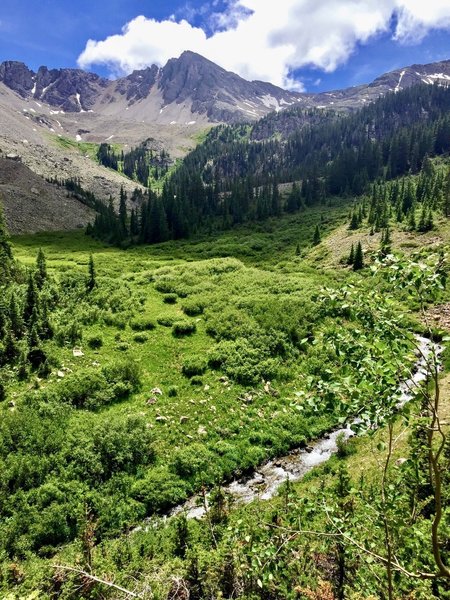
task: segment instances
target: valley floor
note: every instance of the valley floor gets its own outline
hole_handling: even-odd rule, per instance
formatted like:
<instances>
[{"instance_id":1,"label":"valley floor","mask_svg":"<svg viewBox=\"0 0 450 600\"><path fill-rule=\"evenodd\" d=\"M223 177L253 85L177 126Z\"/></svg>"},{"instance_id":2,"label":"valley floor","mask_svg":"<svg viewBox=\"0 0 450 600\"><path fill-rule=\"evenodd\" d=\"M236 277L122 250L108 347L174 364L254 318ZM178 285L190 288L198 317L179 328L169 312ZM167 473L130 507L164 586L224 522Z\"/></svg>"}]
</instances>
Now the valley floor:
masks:
<instances>
[{"instance_id":1,"label":"valley floor","mask_svg":"<svg viewBox=\"0 0 450 600\"><path fill-rule=\"evenodd\" d=\"M336 531L345 526L351 540L363 528L360 543L384 557L382 538L384 508L380 503L380 467L386 459L386 430L340 445L338 456L294 486L287 484L276 499L239 508L221 490L220 483L245 474L268 459L305 445L342 422L340 399L351 389L355 396L376 393L384 376L391 386L415 362L409 338L393 340L382 326L383 313L373 308L381 326L368 329L363 304L375 288L368 270L356 274L343 264L349 245L369 233L348 231L349 204L344 201L214 236L118 251L76 232L14 237L13 254L20 264L33 269L39 248L44 251L49 278L43 293L56 300L52 325L56 335L44 344L50 367L45 374L29 371L21 379L14 368L5 372L6 400L0 406L2 417L0 455L3 482L0 487L0 558L0 587L7 598L120 598L128 596L108 581L144 598L321 598L354 598L385 597L385 566L351 544L345 546ZM406 492L388 507L394 545L406 544L410 554L401 551L401 561L424 553L425 566L412 559L410 567L432 569L427 542L427 512L408 525L399 516L411 500ZM408 490L416 485L406 457L415 452L410 435L416 426L397 424L389 474L392 495L404 479ZM182 516L167 522L157 517L192 494L213 489L207 519L187 522ZM398 575L397 598L430 599L430 584ZM396 375L364 367L363 352L375 347L388 365L404 360ZM442 420L448 420L448 376L442 379ZM95 288L85 293L91 255L95 266ZM403 315L395 326L420 330L418 321ZM447 238L445 222L438 235L429 233L430 246ZM156 526L132 533L133 529L153 514ZM312 230L319 223L323 242L312 248ZM402 249L423 243L417 236L397 244ZM388 293L388 285L377 279L375 286ZM339 343L354 355L343 359ZM373 521L373 531L366 531L365 517ZM54 565L68 565L85 573L81 574ZM440 597L445 597L446 587L438 582ZM25 281L16 294L26 294ZM107 582L95 583L92 574Z\"/></svg>"}]
</instances>

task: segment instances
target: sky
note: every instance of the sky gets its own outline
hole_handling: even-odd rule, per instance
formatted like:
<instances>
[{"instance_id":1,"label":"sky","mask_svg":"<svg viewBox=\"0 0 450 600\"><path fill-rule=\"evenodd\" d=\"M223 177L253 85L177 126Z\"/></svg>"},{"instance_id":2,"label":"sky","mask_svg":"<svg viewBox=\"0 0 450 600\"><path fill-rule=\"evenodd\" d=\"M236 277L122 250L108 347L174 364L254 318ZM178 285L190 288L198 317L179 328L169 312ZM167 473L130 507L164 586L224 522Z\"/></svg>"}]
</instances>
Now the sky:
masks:
<instances>
[{"instance_id":1,"label":"sky","mask_svg":"<svg viewBox=\"0 0 450 600\"><path fill-rule=\"evenodd\" d=\"M163 66L169 58L179 56L183 50L192 50L247 79L268 81L285 88L311 92L331 90L369 82L382 73L412 64L433 62L450 58L450 0L125 0L0 0L0 60L19 60L35 70L43 64L50 68L77 67L92 71L107 77L118 77L154 63Z\"/></svg>"}]
</instances>

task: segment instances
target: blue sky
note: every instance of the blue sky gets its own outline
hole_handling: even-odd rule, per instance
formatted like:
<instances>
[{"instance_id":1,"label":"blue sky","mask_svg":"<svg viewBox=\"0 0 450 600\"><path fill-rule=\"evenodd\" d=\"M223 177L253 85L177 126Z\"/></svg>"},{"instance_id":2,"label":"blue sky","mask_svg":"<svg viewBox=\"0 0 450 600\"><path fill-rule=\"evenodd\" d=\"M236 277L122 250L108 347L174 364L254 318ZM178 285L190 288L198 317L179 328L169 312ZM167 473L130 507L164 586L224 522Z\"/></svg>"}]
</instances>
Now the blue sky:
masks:
<instances>
[{"instance_id":1,"label":"blue sky","mask_svg":"<svg viewBox=\"0 0 450 600\"><path fill-rule=\"evenodd\" d=\"M103 2L92 0L67 1L63 0L2 0L0 8L0 60L21 60L35 70L42 64L51 67L83 67L107 76L120 75L154 62L162 64L185 49L197 51L224 67L250 79L261 79L292 88L320 91L344 87L370 81L383 72L414 63L426 63L450 58L450 0L444 0L281 0L192 0L188 2L153 0L110 0Z\"/></svg>"}]
</instances>

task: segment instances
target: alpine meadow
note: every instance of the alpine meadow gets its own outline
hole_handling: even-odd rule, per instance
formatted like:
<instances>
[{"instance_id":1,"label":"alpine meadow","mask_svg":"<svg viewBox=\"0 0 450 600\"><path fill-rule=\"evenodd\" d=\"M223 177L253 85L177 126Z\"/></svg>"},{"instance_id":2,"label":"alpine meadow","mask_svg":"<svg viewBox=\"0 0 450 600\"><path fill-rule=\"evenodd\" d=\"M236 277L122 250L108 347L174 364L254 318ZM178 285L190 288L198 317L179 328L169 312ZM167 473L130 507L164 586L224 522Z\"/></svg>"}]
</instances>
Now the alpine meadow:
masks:
<instances>
[{"instance_id":1,"label":"alpine meadow","mask_svg":"<svg viewBox=\"0 0 450 600\"><path fill-rule=\"evenodd\" d=\"M189 49L176 58L114 71L114 59L88 63L110 65L108 77L77 68L33 70L15 59L0 64L0 593L5 600L149 599L156 600L450 600L450 255L450 60L392 70L369 83L327 92L302 91L309 72L291 69L299 81L288 90L256 79L249 81ZM206 40L235 31L255 13L227 13L246 1L189 8L197 19L212 7L224 13ZM90 39L78 63L91 52L110 53L110 37L101 43ZM174 8L168 24L194 28ZM114 39L132 35L131 22ZM315 69L336 70L311 62Z\"/></svg>"}]
</instances>

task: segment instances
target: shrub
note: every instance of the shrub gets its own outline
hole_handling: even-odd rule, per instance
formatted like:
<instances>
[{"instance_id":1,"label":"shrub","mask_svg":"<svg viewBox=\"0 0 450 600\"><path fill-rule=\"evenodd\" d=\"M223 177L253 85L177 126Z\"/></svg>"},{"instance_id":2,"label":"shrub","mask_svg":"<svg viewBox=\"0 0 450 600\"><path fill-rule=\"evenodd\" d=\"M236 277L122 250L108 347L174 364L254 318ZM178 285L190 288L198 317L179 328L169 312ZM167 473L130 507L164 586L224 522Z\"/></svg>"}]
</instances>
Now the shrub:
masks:
<instances>
[{"instance_id":1,"label":"shrub","mask_svg":"<svg viewBox=\"0 0 450 600\"><path fill-rule=\"evenodd\" d=\"M212 463L214 463L214 456L202 443L194 443L190 445L174 451L170 469L171 470L183 479L189 479L198 474L200 474L208 471Z\"/></svg>"},{"instance_id":2,"label":"shrub","mask_svg":"<svg viewBox=\"0 0 450 600\"><path fill-rule=\"evenodd\" d=\"M163 302L167 304L175 304L177 301L177 294L173 293L168 293L163 296Z\"/></svg>"},{"instance_id":3,"label":"shrub","mask_svg":"<svg viewBox=\"0 0 450 600\"><path fill-rule=\"evenodd\" d=\"M161 316L157 318L157 323L162 326L167 327L172 327L175 321L176 320L172 317L166 316Z\"/></svg>"},{"instance_id":4,"label":"shrub","mask_svg":"<svg viewBox=\"0 0 450 600\"><path fill-rule=\"evenodd\" d=\"M103 320L106 325L116 327L119 329L124 330L126 327L126 321L124 317L113 313L108 311L103 311Z\"/></svg>"},{"instance_id":5,"label":"shrub","mask_svg":"<svg viewBox=\"0 0 450 600\"><path fill-rule=\"evenodd\" d=\"M176 386L171 386L168 388L168 392L167 392L169 397L176 397L178 394L178 387Z\"/></svg>"},{"instance_id":6,"label":"shrub","mask_svg":"<svg viewBox=\"0 0 450 600\"><path fill-rule=\"evenodd\" d=\"M135 335L134 334L133 340L137 343L145 343L147 340L148 342L149 336L145 333L139 333Z\"/></svg>"},{"instance_id":7,"label":"shrub","mask_svg":"<svg viewBox=\"0 0 450 600\"><path fill-rule=\"evenodd\" d=\"M190 383L191 385L196 386L202 386L203 384L203 380L199 377L195 376L191 378Z\"/></svg>"},{"instance_id":8,"label":"shrub","mask_svg":"<svg viewBox=\"0 0 450 600\"><path fill-rule=\"evenodd\" d=\"M55 336L55 340L58 345L62 346L67 343L74 345L82 340L82 328L76 320L67 323L58 327Z\"/></svg>"},{"instance_id":9,"label":"shrub","mask_svg":"<svg viewBox=\"0 0 450 600\"><path fill-rule=\"evenodd\" d=\"M180 337L190 335L196 332L196 324L189 321L178 321L173 324L172 332L175 337Z\"/></svg>"},{"instance_id":10,"label":"shrub","mask_svg":"<svg viewBox=\"0 0 450 600\"><path fill-rule=\"evenodd\" d=\"M182 366L182 373L187 377L191 377L204 374L207 368L207 362L205 358L198 356L193 356L195 357L190 357L185 360Z\"/></svg>"},{"instance_id":11,"label":"shrub","mask_svg":"<svg viewBox=\"0 0 450 600\"><path fill-rule=\"evenodd\" d=\"M155 329L156 325L154 321L150 319L145 317L135 319L130 322L130 326L133 331L149 331Z\"/></svg>"},{"instance_id":12,"label":"shrub","mask_svg":"<svg viewBox=\"0 0 450 600\"><path fill-rule=\"evenodd\" d=\"M122 341L123 342L119 342L116 346L116 349L123 352L128 351L130 347L130 345L128 342Z\"/></svg>"},{"instance_id":13,"label":"shrub","mask_svg":"<svg viewBox=\"0 0 450 600\"><path fill-rule=\"evenodd\" d=\"M91 336L87 341L88 346L92 349L98 349L102 347L103 345L103 340L101 336Z\"/></svg>"},{"instance_id":14,"label":"shrub","mask_svg":"<svg viewBox=\"0 0 450 600\"><path fill-rule=\"evenodd\" d=\"M205 307L204 303L198 300L188 300L182 304L182 309L185 314L189 316L197 316L203 313Z\"/></svg>"},{"instance_id":15,"label":"shrub","mask_svg":"<svg viewBox=\"0 0 450 600\"><path fill-rule=\"evenodd\" d=\"M138 481L133 485L131 493L134 498L144 504L148 513L164 511L184 500L190 491L190 487L175 474L170 472L166 467L157 467L147 472L144 479Z\"/></svg>"}]
</instances>

